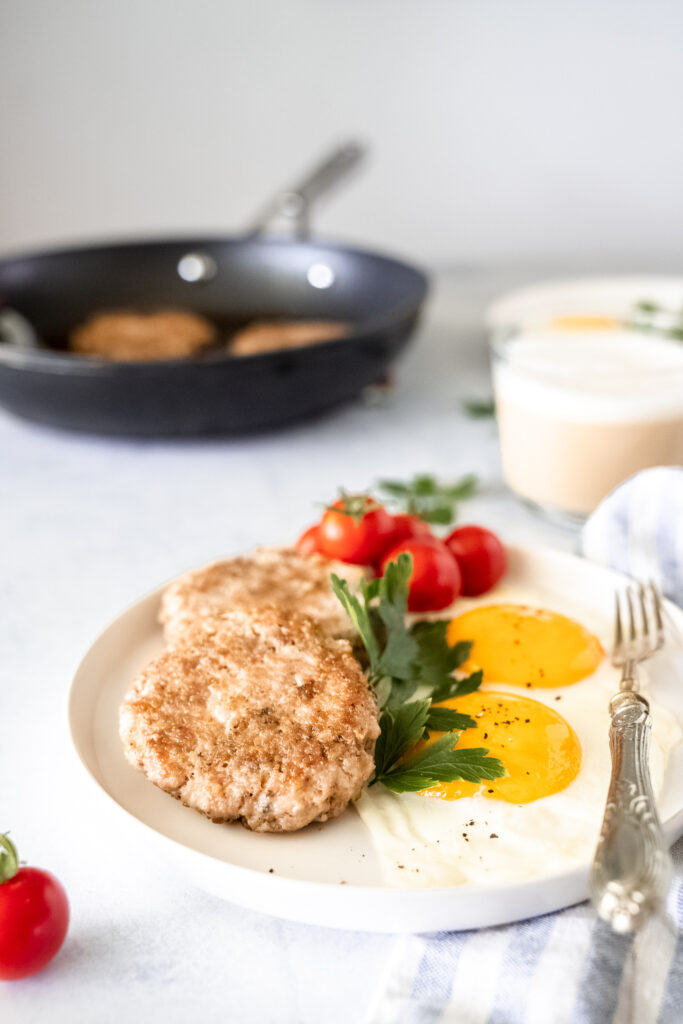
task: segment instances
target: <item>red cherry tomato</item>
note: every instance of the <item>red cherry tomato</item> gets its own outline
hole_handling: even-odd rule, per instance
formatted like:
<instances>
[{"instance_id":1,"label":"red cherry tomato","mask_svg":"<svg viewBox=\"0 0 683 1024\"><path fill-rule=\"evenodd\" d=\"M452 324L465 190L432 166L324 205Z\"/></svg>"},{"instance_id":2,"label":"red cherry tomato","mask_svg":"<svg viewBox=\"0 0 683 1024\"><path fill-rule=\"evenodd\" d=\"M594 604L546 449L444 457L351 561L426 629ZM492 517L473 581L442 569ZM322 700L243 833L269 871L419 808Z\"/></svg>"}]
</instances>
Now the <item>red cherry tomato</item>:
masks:
<instances>
[{"instance_id":1,"label":"red cherry tomato","mask_svg":"<svg viewBox=\"0 0 683 1024\"><path fill-rule=\"evenodd\" d=\"M318 552L318 534L319 524L317 523L311 526L302 533L296 542L295 547L298 552L303 555L311 555Z\"/></svg>"},{"instance_id":2,"label":"red cherry tomato","mask_svg":"<svg viewBox=\"0 0 683 1024\"><path fill-rule=\"evenodd\" d=\"M328 557L355 564L370 565L377 561L383 552L391 542L393 531L393 519L385 509L367 496L348 496L336 502L323 515L319 527L317 540L320 552ZM353 510L354 514L348 514L345 509Z\"/></svg>"},{"instance_id":3,"label":"red cherry tomato","mask_svg":"<svg viewBox=\"0 0 683 1024\"><path fill-rule=\"evenodd\" d=\"M457 562L446 546L439 539L422 537L402 542L390 550L385 556L382 562L383 572L388 563L397 559L399 554L405 552L412 555L413 561L408 601L408 610L413 612L441 610L450 605L461 592L461 575Z\"/></svg>"},{"instance_id":4,"label":"red cherry tomato","mask_svg":"<svg viewBox=\"0 0 683 1024\"><path fill-rule=\"evenodd\" d=\"M409 540L421 538L426 539L435 539L431 529L425 521L416 516L408 514L397 514L392 516L394 527L393 533L389 542L382 551L374 567L377 576L382 575L381 564L385 554L399 544Z\"/></svg>"},{"instance_id":5,"label":"red cherry tomato","mask_svg":"<svg viewBox=\"0 0 683 1024\"><path fill-rule=\"evenodd\" d=\"M423 520L416 516L405 514L398 514L393 516L394 530L393 541L392 546L396 546L400 542L410 539L422 537L433 537L430 526Z\"/></svg>"},{"instance_id":6,"label":"red cherry tomato","mask_svg":"<svg viewBox=\"0 0 683 1024\"><path fill-rule=\"evenodd\" d=\"M37 973L54 957L61 947L67 931L69 916L69 907L66 894L60 882L48 872L32 867L17 867L16 851L6 836L0 835L0 853L5 854L0 860L0 878L7 878L0 883L0 980L14 980Z\"/></svg>"},{"instance_id":7,"label":"red cherry tomato","mask_svg":"<svg viewBox=\"0 0 683 1024\"><path fill-rule=\"evenodd\" d=\"M487 529L473 525L467 525L454 529L445 542L459 564L463 579L462 594L469 596L480 595L492 588L504 575L506 568L506 553L503 544L495 534Z\"/></svg>"}]
</instances>

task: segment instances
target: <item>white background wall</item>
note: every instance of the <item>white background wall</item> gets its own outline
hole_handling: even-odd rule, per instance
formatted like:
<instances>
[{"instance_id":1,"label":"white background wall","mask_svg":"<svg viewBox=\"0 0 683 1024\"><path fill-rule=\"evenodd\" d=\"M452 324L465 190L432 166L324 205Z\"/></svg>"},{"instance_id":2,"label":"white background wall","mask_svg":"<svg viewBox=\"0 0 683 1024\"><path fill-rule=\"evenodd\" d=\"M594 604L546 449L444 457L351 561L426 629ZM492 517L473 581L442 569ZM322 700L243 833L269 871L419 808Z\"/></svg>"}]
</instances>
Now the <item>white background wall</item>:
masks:
<instances>
[{"instance_id":1,"label":"white background wall","mask_svg":"<svg viewBox=\"0 0 683 1024\"><path fill-rule=\"evenodd\" d=\"M240 229L267 196L338 140L354 134L372 144L372 158L361 175L322 210L317 223L323 232L434 261L683 270L683 2L677 0L196 0L0 0L0 247L3 251L78 238L202 229Z\"/></svg>"}]
</instances>

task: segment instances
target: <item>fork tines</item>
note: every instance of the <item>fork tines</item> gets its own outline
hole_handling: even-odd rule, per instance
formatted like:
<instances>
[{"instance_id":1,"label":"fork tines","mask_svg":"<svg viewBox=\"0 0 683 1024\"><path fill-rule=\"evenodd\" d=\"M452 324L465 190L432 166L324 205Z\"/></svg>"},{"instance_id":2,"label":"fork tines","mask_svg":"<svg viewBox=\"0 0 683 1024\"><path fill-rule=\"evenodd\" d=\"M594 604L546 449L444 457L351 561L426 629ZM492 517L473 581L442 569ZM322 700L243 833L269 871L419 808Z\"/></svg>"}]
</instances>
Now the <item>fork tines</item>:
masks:
<instances>
[{"instance_id":1,"label":"fork tines","mask_svg":"<svg viewBox=\"0 0 683 1024\"><path fill-rule=\"evenodd\" d=\"M649 657L664 645L664 631L660 593L654 582L650 581L645 587L641 582L625 588L621 596L617 590L615 594L615 629L613 658L623 661L640 661Z\"/></svg>"}]
</instances>

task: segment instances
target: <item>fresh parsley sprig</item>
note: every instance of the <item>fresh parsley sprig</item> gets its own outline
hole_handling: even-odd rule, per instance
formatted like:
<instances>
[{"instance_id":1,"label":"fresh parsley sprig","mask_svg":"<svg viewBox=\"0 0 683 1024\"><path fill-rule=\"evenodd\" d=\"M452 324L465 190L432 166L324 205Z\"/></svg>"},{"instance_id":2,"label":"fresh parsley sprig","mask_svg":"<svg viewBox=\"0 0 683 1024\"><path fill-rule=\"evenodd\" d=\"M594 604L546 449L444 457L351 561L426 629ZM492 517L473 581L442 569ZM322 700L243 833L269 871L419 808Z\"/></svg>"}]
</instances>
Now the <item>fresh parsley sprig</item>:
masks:
<instances>
[{"instance_id":1,"label":"fresh parsley sprig","mask_svg":"<svg viewBox=\"0 0 683 1024\"><path fill-rule=\"evenodd\" d=\"M384 576L371 582L363 581L359 597L351 591L347 582L332 574L332 588L353 622L366 652L368 677L381 709L380 732L375 751L375 774L372 784L380 781L395 792L416 791L434 784L462 778L471 781L498 778L505 774L502 763L482 748L456 749L462 729L477 727L473 718L448 708L433 707L433 703L477 690L482 680L482 672L476 672L461 680L452 675L469 657L471 645L468 641L450 646L447 640L447 621L418 622L408 627L406 623L408 590L413 558L406 552L387 565ZM431 731L445 732L438 740L404 760L411 748ZM424 696L414 699L418 688Z\"/></svg>"},{"instance_id":2,"label":"fresh parsley sprig","mask_svg":"<svg viewBox=\"0 0 683 1024\"><path fill-rule=\"evenodd\" d=\"M434 703L477 690L482 680L482 672L477 673L467 678L471 681L454 679L453 672L469 659L472 644L468 641L461 641L451 646L447 640L448 621L444 620L418 622L412 626L411 633L418 643L420 667L420 681L430 689L431 697Z\"/></svg>"},{"instance_id":3,"label":"fresh parsley sprig","mask_svg":"<svg viewBox=\"0 0 683 1024\"><path fill-rule=\"evenodd\" d=\"M375 753L375 782L383 779L408 751L413 746L424 736L431 703L429 699L408 702L400 707L385 709L380 718L380 735L377 741Z\"/></svg>"},{"instance_id":4,"label":"fresh parsley sprig","mask_svg":"<svg viewBox=\"0 0 683 1024\"><path fill-rule=\"evenodd\" d=\"M446 707L430 706L427 717L426 726L427 730L442 732L461 731L469 728L473 728L477 725L476 721L469 716Z\"/></svg>"},{"instance_id":5,"label":"fresh parsley sprig","mask_svg":"<svg viewBox=\"0 0 683 1024\"><path fill-rule=\"evenodd\" d=\"M401 554L396 562L389 563L383 577L368 582L361 581L361 599L352 593L347 582L333 574L331 580L333 591L344 607L358 633L367 653L369 664L368 674L370 683L374 686L384 678L412 679L416 671L419 652L418 642L406 628L405 619L407 612L408 582L412 569L412 557L408 554Z\"/></svg>"},{"instance_id":6,"label":"fresh parsley sprig","mask_svg":"<svg viewBox=\"0 0 683 1024\"><path fill-rule=\"evenodd\" d=\"M419 791L439 783L451 782L460 779L476 783L485 780L494 780L505 775L504 767L499 759L488 757L488 748L465 748L458 750L456 746L460 732L448 732L433 743L404 761L399 762L389 771L380 776L378 780L395 793Z\"/></svg>"},{"instance_id":7,"label":"fresh parsley sprig","mask_svg":"<svg viewBox=\"0 0 683 1024\"><path fill-rule=\"evenodd\" d=\"M495 417L495 403L493 399L484 400L474 399L463 401L463 410L469 419L488 419Z\"/></svg>"},{"instance_id":8,"label":"fresh parsley sprig","mask_svg":"<svg viewBox=\"0 0 683 1024\"><path fill-rule=\"evenodd\" d=\"M379 480L376 487L385 494L392 503L396 510L416 516L433 525L449 525L455 520L458 503L472 495L477 485L477 477L471 474L462 477L453 484L443 485L433 475L419 474L407 482L392 480Z\"/></svg>"}]
</instances>

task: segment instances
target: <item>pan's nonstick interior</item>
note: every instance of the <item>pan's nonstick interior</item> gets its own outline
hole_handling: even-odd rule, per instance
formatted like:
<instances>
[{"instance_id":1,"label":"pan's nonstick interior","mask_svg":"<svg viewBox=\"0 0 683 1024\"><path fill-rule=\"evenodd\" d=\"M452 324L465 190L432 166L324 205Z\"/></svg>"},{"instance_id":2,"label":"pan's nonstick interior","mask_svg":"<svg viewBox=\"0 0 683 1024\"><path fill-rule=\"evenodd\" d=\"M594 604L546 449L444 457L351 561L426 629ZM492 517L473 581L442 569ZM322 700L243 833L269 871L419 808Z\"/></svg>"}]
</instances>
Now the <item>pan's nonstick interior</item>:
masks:
<instances>
[{"instance_id":1,"label":"pan's nonstick interior","mask_svg":"<svg viewBox=\"0 0 683 1024\"><path fill-rule=\"evenodd\" d=\"M240 433L269 428L321 412L348 399L381 378L414 329L427 289L427 278L412 266L372 253L324 243L266 239L195 239L129 244L48 253L0 261L0 305L14 309L31 323L43 345L35 349L0 343L0 403L17 415L71 429L134 436L167 436ZM348 336L302 347L232 358L225 346L189 358L148 362L116 362L80 356L64 351L70 331L96 313L114 309L140 312L164 309L194 311L212 321L224 337L256 320L298 320L343 321L351 326ZM187 275L188 265L206 272Z\"/></svg>"}]
</instances>

